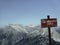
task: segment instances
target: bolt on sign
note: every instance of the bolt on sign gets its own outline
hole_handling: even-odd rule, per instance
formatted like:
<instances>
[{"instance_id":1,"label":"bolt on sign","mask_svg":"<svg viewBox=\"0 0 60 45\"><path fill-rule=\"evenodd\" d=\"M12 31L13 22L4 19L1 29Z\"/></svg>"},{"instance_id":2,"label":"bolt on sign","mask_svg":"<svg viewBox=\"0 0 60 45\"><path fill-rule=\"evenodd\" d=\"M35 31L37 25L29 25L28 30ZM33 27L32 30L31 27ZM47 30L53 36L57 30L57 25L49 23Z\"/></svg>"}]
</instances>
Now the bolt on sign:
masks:
<instances>
[{"instance_id":1,"label":"bolt on sign","mask_svg":"<svg viewBox=\"0 0 60 45\"><path fill-rule=\"evenodd\" d=\"M57 19L55 18L51 18L49 19L41 19L41 26L42 28L49 27L56 27L57 25Z\"/></svg>"}]
</instances>

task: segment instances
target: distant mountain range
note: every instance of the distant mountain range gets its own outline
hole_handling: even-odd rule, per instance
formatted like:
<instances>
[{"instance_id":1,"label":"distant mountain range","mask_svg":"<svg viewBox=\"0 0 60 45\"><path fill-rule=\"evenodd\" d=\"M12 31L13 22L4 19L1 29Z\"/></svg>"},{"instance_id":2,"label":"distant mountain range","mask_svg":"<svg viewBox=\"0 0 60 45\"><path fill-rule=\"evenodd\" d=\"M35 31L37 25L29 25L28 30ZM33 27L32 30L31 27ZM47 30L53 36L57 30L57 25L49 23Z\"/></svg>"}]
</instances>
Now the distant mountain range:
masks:
<instances>
[{"instance_id":1,"label":"distant mountain range","mask_svg":"<svg viewBox=\"0 0 60 45\"><path fill-rule=\"evenodd\" d=\"M24 26L20 24L11 24L4 27L5 28L0 28L0 45L48 45L49 44L48 39L48 29L46 28L41 28L40 25L28 25ZM60 45L60 31L59 33L60 29L60 28L51 28L51 36L52 44L55 45Z\"/></svg>"}]
</instances>

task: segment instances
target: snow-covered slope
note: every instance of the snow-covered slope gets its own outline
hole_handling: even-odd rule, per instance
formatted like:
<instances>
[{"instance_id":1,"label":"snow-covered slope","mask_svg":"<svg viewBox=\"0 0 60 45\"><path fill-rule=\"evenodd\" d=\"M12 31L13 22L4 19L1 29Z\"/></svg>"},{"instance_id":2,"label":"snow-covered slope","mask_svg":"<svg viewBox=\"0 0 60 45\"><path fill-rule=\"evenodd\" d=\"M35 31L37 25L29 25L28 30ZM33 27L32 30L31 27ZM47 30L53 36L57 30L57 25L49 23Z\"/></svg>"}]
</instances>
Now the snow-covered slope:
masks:
<instances>
[{"instance_id":1,"label":"snow-covered slope","mask_svg":"<svg viewBox=\"0 0 60 45\"><path fill-rule=\"evenodd\" d=\"M3 35L7 36L6 37L2 39L2 45L4 45L4 44L9 42L10 39L12 41L12 45L13 44L18 41L24 39L22 38L27 38L27 33L28 33L24 28L22 25L10 25L6 26L3 30ZM8 38L8 39L7 40L7 38Z\"/></svg>"},{"instance_id":2,"label":"snow-covered slope","mask_svg":"<svg viewBox=\"0 0 60 45\"><path fill-rule=\"evenodd\" d=\"M21 40L25 39L34 38L38 36L41 35L42 37L46 37L47 39L48 35L48 29L46 28L40 28L40 25L31 25L25 26L18 24L11 24L2 29L0 29L0 36L1 40L0 41L2 41L2 45L8 45L9 43L13 43L10 45L14 45L15 43L20 41ZM57 32L55 28L51 28L51 36L53 40L60 42L60 33L58 33L58 30ZM1 37L2 37L2 38L1 39ZM36 39L34 39L34 40L35 40Z\"/></svg>"}]
</instances>

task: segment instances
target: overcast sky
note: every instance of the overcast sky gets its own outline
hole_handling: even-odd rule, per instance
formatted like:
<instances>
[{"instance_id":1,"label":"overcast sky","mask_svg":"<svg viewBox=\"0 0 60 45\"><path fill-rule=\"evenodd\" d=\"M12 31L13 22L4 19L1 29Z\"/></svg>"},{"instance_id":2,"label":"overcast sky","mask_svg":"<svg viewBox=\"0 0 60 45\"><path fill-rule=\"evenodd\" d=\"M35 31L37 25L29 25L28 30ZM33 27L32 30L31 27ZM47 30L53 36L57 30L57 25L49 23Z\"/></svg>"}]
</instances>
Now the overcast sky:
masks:
<instances>
[{"instance_id":1,"label":"overcast sky","mask_svg":"<svg viewBox=\"0 0 60 45\"><path fill-rule=\"evenodd\" d=\"M50 15L52 19L52 17L59 19L58 20L58 26L60 26L60 0L0 0L0 26L4 26L8 24L24 24L22 25L32 24L37 25L35 24L40 24L40 20L43 18L47 18L47 15Z\"/></svg>"}]
</instances>

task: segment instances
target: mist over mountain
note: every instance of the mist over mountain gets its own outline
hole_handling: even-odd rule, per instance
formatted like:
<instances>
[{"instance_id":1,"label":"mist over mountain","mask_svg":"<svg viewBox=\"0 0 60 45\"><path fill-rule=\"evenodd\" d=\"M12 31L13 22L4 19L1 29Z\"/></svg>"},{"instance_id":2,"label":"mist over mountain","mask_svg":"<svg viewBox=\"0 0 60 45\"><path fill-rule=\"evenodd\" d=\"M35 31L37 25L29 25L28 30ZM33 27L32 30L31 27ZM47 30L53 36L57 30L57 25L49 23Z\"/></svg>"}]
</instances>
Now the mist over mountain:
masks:
<instances>
[{"instance_id":1,"label":"mist over mountain","mask_svg":"<svg viewBox=\"0 0 60 45\"><path fill-rule=\"evenodd\" d=\"M10 24L12 25L8 25L3 28L0 28L0 45L48 45L49 44L48 39L48 29L46 28L41 28L40 25L28 25L24 26L19 24ZM51 28L51 36L52 44L57 45L59 45L60 43L60 35L59 31L56 31L60 28Z\"/></svg>"}]
</instances>

